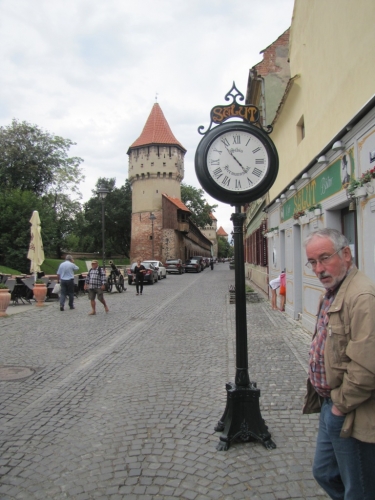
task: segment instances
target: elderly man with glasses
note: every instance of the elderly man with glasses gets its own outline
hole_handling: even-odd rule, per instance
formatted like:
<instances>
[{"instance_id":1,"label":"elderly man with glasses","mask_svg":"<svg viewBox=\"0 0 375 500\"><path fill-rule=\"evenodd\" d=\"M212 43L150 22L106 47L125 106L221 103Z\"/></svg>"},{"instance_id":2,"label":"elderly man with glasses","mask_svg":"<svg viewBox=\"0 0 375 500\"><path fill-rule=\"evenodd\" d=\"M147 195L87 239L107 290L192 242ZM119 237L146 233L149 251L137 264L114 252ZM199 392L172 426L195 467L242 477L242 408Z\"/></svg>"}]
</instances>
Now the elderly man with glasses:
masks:
<instances>
[{"instance_id":1,"label":"elderly man with glasses","mask_svg":"<svg viewBox=\"0 0 375 500\"><path fill-rule=\"evenodd\" d=\"M308 386L303 412L308 414L320 411L320 417L313 471L316 480L332 499L355 500L375 499L375 284L355 267L347 238L336 230L327 228L310 233L304 243L308 260L306 265L314 271L326 290L320 301L316 326L309 354L309 371Z\"/></svg>"}]
</instances>

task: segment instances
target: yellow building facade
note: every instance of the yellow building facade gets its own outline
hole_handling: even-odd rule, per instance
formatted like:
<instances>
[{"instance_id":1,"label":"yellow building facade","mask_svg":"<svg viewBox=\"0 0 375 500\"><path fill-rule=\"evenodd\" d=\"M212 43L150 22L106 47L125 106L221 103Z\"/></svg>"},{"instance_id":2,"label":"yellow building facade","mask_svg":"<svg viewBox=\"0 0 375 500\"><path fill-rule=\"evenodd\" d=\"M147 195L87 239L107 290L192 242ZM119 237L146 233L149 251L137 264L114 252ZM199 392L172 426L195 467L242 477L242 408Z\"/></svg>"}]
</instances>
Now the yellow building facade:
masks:
<instances>
[{"instance_id":1,"label":"yellow building facade","mask_svg":"<svg viewBox=\"0 0 375 500\"><path fill-rule=\"evenodd\" d=\"M343 0L296 0L290 32L289 55L291 77L273 121L274 130L271 135L279 154L280 166L278 178L269 193L269 202L265 209L268 219L268 227L278 228L271 234L267 234L269 281L277 276L286 267L287 279L286 313L295 319L300 319L305 327L312 330L314 326L317 302L322 288L315 275L304 266L306 259L303 242L308 233L318 228L334 227L348 236L357 266L375 281L375 231L369 228L375 228L375 179L364 184L363 195L350 191L350 183L375 168L375 71L373 61L375 41L375 2Z\"/></svg>"}]
</instances>

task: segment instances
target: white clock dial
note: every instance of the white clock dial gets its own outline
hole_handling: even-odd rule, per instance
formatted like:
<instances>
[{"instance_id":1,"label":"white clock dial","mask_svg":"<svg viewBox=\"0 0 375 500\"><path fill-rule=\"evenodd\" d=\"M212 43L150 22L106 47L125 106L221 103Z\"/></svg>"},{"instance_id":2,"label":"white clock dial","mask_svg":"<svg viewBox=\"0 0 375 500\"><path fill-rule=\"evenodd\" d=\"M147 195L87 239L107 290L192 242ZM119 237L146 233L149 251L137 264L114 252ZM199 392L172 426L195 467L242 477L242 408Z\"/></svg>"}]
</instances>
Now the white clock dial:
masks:
<instances>
[{"instance_id":1,"label":"white clock dial","mask_svg":"<svg viewBox=\"0 0 375 500\"><path fill-rule=\"evenodd\" d=\"M206 162L208 171L213 180L223 189L230 191L237 192L249 191L257 186L267 174L269 167L269 157L265 146L262 141L252 134L242 130L232 130L224 133L215 139L208 149Z\"/></svg>"}]
</instances>

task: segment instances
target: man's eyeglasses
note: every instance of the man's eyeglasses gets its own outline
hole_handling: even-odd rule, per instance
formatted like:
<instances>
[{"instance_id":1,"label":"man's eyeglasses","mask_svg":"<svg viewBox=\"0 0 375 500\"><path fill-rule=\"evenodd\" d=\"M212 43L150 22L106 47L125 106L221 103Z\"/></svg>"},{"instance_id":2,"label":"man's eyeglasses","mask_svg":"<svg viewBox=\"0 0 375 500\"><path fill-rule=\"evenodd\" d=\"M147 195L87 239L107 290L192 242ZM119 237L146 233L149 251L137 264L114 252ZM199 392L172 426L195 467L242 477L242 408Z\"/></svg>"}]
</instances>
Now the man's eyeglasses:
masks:
<instances>
[{"instance_id":1,"label":"man's eyeglasses","mask_svg":"<svg viewBox=\"0 0 375 500\"><path fill-rule=\"evenodd\" d=\"M310 260L304 265L310 269L314 269L319 262L322 266L326 266L332 258L333 257L339 252L345 248L346 247L341 247L341 248L332 254L328 256L324 256L316 260Z\"/></svg>"}]
</instances>

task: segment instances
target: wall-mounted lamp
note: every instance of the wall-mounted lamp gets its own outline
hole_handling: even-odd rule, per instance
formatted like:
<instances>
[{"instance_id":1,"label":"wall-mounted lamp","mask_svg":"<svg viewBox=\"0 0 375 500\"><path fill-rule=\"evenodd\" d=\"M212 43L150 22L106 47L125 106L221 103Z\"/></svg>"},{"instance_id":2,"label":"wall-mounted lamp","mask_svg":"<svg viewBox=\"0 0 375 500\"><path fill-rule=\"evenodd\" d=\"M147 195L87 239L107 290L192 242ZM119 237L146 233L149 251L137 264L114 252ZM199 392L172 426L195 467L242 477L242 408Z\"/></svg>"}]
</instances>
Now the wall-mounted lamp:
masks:
<instances>
[{"instance_id":1,"label":"wall-mounted lamp","mask_svg":"<svg viewBox=\"0 0 375 500\"><path fill-rule=\"evenodd\" d=\"M327 163L327 159L325 155L320 156L317 160L318 165L319 164L323 164Z\"/></svg>"},{"instance_id":2,"label":"wall-mounted lamp","mask_svg":"<svg viewBox=\"0 0 375 500\"><path fill-rule=\"evenodd\" d=\"M281 202L280 198L278 198L275 200L275 204L276 202L277 204Z\"/></svg>"},{"instance_id":3,"label":"wall-mounted lamp","mask_svg":"<svg viewBox=\"0 0 375 500\"><path fill-rule=\"evenodd\" d=\"M310 179L311 177L308 173L304 173L301 178L304 179Z\"/></svg>"},{"instance_id":4,"label":"wall-mounted lamp","mask_svg":"<svg viewBox=\"0 0 375 500\"><path fill-rule=\"evenodd\" d=\"M280 199L282 200L286 199L286 195L285 194L281 194Z\"/></svg>"},{"instance_id":5,"label":"wall-mounted lamp","mask_svg":"<svg viewBox=\"0 0 375 500\"><path fill-rule=\"evenodd\" d=\"M296 191L296 189L294 185L292 185L289 187L289 191Z\"/></svg>"},{"instance_id":6,"label":"wall-mounted lamp","mask_svg":"<svg viewBox=\"0 0 375 500\"><path fill-rule=\"evenodd\" d=\"M340 151L345 149L345 147L342 143L341 141L337 141L333 144L332 149L334 151Z\"/></svg>"}]
</instances>

